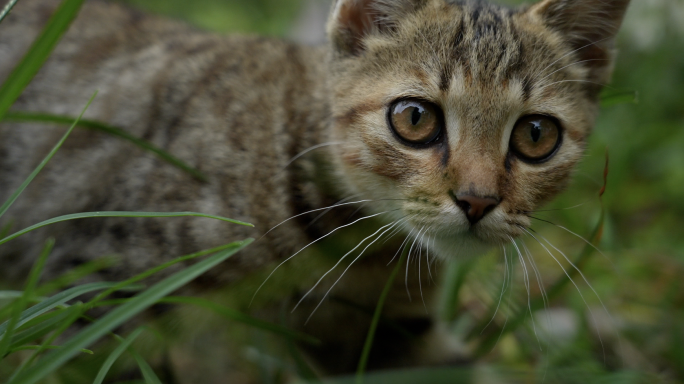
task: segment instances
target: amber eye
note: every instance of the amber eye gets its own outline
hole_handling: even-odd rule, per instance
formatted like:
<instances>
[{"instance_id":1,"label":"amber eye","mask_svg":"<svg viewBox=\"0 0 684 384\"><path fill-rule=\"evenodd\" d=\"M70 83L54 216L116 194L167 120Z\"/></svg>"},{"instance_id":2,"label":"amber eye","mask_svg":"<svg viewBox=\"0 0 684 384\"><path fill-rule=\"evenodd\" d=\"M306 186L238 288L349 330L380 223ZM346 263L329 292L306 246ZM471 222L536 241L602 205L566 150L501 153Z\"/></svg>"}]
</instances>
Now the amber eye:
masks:
<instances>
[{"instance_id":1,"label":"amber eye","mask_svg":"<svg viewBox=\"0 0 684 384\"><path fill-rule=\"evenodd\" d=\"M522 118L517 121L511 135L510 145L515 154L523 160L534 163L543 162L552 156L560 145L561 137L560 127L554 119L547 116L537 115L530 115Z\"/></svg>"},{"instance_id":2,"label":"amber eye","mask_svg":"<svg viewBox=\"0 0 684 384\"><path fill-rule=\"evenodd\" d=\"M402 139L413 144L426 144L431 142L437 138L441 131L441 113L439 108L435 105L431 103L414 99L405 99L397 101L390 106L389 115L389 119L391 127L396 134Z\"/></svg>"}]
</instances>

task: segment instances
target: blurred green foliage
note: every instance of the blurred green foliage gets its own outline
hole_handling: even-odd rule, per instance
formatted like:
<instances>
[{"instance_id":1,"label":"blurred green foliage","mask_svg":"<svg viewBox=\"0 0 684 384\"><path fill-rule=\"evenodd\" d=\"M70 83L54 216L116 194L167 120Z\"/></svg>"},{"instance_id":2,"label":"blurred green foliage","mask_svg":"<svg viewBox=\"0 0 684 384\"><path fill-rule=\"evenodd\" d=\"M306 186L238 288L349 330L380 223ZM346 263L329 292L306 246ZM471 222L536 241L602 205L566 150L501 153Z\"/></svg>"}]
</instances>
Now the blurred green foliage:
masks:
<instances>
[{"instance_id":1,"label":"blurred green foliage","mask_svg":"<svg viewBox=\"0 0 684 384\"><path fill-rule=\"evenodd\" d=\"M183 19L202 28L222 32L230 32L255 33L271 35L283 35L291 25L293 20L296 16L301 4L301 0L194 0L190 1L184 0L121 0L123 2L144 10L165 14L172 17Z\"/></svg>"}]
</instances>

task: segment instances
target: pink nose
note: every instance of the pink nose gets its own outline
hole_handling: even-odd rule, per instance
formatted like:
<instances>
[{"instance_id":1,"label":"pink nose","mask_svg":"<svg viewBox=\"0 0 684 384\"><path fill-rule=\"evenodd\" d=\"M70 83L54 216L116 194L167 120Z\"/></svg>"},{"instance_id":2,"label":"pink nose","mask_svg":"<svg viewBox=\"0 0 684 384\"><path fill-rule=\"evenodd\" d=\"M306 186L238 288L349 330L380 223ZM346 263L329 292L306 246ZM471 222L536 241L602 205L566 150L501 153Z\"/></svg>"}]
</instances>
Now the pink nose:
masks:
<instances>
[{"instance_id":1,"label":"pink nose","mask_svg":"<svg viewBox=\"0 0 684 384\"><path fill-rule=\"evenodd\" d=\"M494 209L499 203L499 199L491 197L481 197L469 195L461 195L459 196L453 196L456 204L462 209L470 223L474 225L488 213Z\"/></svg>"}]
</instances>

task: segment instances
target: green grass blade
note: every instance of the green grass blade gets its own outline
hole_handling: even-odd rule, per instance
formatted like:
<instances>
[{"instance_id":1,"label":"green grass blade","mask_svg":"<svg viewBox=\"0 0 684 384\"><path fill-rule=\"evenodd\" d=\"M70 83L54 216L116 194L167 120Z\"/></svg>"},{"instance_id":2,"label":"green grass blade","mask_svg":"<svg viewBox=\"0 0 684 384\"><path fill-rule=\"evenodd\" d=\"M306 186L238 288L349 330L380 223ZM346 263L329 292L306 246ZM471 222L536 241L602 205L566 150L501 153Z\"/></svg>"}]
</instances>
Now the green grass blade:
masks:
<instances>
[{"instance_id":1,"label":"green grass blade","mask_svg":"<svg viewBox=\"0 0 684 384\"><path fill-rule=\"evenodd\" d=\"M127 287L119 287L120 283L112 282L95 282L74 287L59 293L47 299L24 311L18 319L16 326L20 326L40 315L63 304L72 299L87 293L100 290L117 287L119 290ZM0 324L0 334L4 333L8 326L8 322ZM143 288L139 286L128 287L129 290Z\"/></svg>"},{"instance_id":2,"label":"green grass blade","mask_svg":"<svg viewBox=\"0 0 684 384\"><path fill-rule=\"evenodd\" d=\"M44 314L32 319L25 322L19 320L19 324L15 328L15 332L21 329L33 326L34 324L44 320L42 317L49 316L53 313L51 312L46 313L48 314ZM8 305L7 307L3 308L0 314L5 320L2 324L3 329L6 329L7 325L7 320L11 315L12 305ZM46 299L43 297L33 296L35 297L29 298L29 301L35 302L39 302ZM68 307L68 305L63 305L58 308L63 308ZM0 333L0 337L3 335L4 331Z\"/></svg>"},{"instance_id":3,"label":"green grass blade","mask_svg":"<svg viewBox=\"0 0 684 384\"><path fill-rule=\"evenodd\" d=\"M19 347L11 350L10 353L17 352L15 351L30 350L37 350L42 348L48 350L53 350L62 348L61 346L55 345L44 345L46 346L38 345L24 345L26 346ZM82 349L79 351L85 354L94 355L94 351L86 349Z\"/></svg>"},{"instance_id":4,"label":"green grass blade","mask_svg":"<svg viewBox=\"0 0 684 384\"><path fill-rule=\"evenodd\" d=\"M200 217L209 218L252 227L254 226L251 224L223 217L193 212L138 212L116 211L105 211L103 212L89 212L70 214L53 218L36 224L19 231L0 240L0 245L16 238L36 229L52 224L71 220L87 218L116 217L142 218L165 217Z\"/></svg>"},{"instance_id":5,"label":"green grass blade","mask_svg":"<svg viewBox=\"0 0 684 384\"><path fill-rule=\"evenodd\" d=\"M8 15L14 6L18 1L19 0L10 0L2 10L1 12L0 10L0 22Z\"/></svg>"},{"instance_id":6,"label":"green grass blade","mask_svg":"<svg viewBox=\"0 0 684 384\"><path fill-rule=\"evenodd\" d=\"M64 0L48 21L47 24L26 54L9 75L4 83L0 88L0 119L2 118L32 79L46 60L63 34L77 14L84 0Z\"/></svg>"},{"instance_id":7,"label":"green grass blade","mask_svg":"<svg viewBox=\"0 0 684 384\"><path fill-rule=\"evenodd\" d=\"M34 318L26 322L20 326L16 327L15 332L22 331L35 326L41 323L61 314L63 310L69 307L69 305L62 305L57 310L48 312Z\"/></svg>"},{"instance_id":8,"label":"green grass blade","mask_svg":"<svg viewBox=\"0 0 684 384\"><path fill-rule=\"evenodd\" d=\"M129 353L131 354L136 361L139 367L144 379L146 384L162 384L160 380L154 372L150 366L140 354L132 348L128 348Z\"/></svg>"},{"instance_id":9,"label":"green grass blade","mask_svg":"<svg viewBox=\"0 0 684 384\"><path fill-rule=\"evenodd\" d=\"M23 291L0 291L0 300L11 300L16 299L22 296L23 295Z\"/></svg>"},{"instance_id":10,"label":"green grass blade","mask_svg":"<svg viewBox=\"0 0 684 384\"><path fill-rule=\"evenodd\" d=\"M42 337L59 327L65 320L71 316L73 309L70 307L60 311L56 316L51 317L47 320L42 322L23 331L16 333L12 338L10 349L19 347L20 346L29 343Z\"/></svg>"},{"instance_id":11,"label":"green grass blade","mask_svg":"<svg viewBox=\"0 0 684 384\"><path fill-rule=\"evenodd\" d=\"M364 345L357 369L356 376L356 383L359 384L363 383L365 371L375 335L385 301L388 295L392 285L401 266L406 260L410 248L405 246L397 263L387 281L379 298Z\"/></svg>"},{"instance_id":12,"label":"green grass blade","mask_svg":"<svg viewBox=\"0 0 684 384\"><path fill-rule=\"evenodd\" d=\"M141 327L135 330L125 339L118 338L122 343L116 348L110 354L102 365L93 383L94 384L101 384L114 363L119 357L133 342L142 332L145 329Z\"/></svg>"},{"instance_id":13,"label":"green grass blade","mask_svg":"<svg viewBox=\"0 0 684 384\"><path fill-rule=\"evenodd\" d=\"M13 305L13 312L12 317L8 320L6 328L2 337L0 340L0 356L4 356L9 349L14 330L15 330L19 322L23 310L28 301L28 298L32 296L39 279L48 256L54 245L54 239L48 239L38 258L34 264L28 278L23 294Z\"/></svg>"},{"instance_id":14,"label":"green grass blade","mask_svg":"<svg viewBox=\"0 0 684 384\"><path fill-rule=\"evenodd\" d=\"M0 208L0 216L1 218L4 214L24 190L54 155L64 142L85 112L97 93L96 91L86 105L79 116L63 136L43 160L34 170L22 184ZM2 98L1 89L0 91L0 99ZM2 116L2 111L0 111L0 116Z\"/></svg>"},{"instance_id":15,"label":"green grass blade","mask_svg":"<svg viewBox=\"0 0 684 384\"><path fill-rule=\"evenodd\" d=\"M600 99L601 107L609 107L614 105L625 104L638 104L638 92L633 90L610 90L607 88L600 94Z\"/></svg>"},{"instance_id":16,"label":"green grass blade","mask_svg":"<svg viewBox=\"0 0 684 384\"><path fill-rule=\"evenodd\" d=\"M111 256L105 256L79 265L69 270L63 274L39 286L36 290L36 295L45 296L55 291L63 289L64 287L71 286L78 281L97 272L115 265L117 261L115 257Z\"/></svg>"},{"instance_id":17,"label":"green grass blade","mask_svg":"<svg viewBox=\"0 0 684 384\"><path fill-rule=\"evenodd\" d=\"M245 314L239 311L216 304L209 300L195 297L185 297L174 296L161 299L159 302L164 303L185 304L198 306L212 311L231 320L243 323L252 327L308 343L314 345L320 344L320 341L314 337L300 332L294 331L282 326L261 320Z\"/></svg>"},{"instance_id":18,"label":"green grass blade","mask_svg":"<svg viewBox=\"0 0 684 384\"><path fill-rule=\"evenodd\" d=\"M9 234L11 229L13 225L13 221L11 220L1 228L0 229L0 238L4 238L5 237Z\"/></svg>"},{"instance_id":19,"label":"green grass blade","mask_svg":"<svg viewBox=\"0 0 684 384\"><path fill-rule=\"evenodd\" d=\"M7 384L34 384L68 361L81 349L87 347L115 328L155 303L165 296L176 290L231 256L251 243L254 239L248 239L243 241L233 243L232 247L211 256L191 266L168 277L131 299L126 303L116 308L66 342L61 350L51 352L42 359L30 370L24 371L12 380Z\"/></svg>"},{"instance_id":20,"label":"green grass blade","mask_svg":"<svg viewBox=\"0 0 684 384\"><path fill-rule=\"evenodd\" d=\"M321 384L321 380L320 379L314 370L309 364L302 354L302 351L296 346L294 341L290 338L286 338L285 345L289 354L295 365L296 372L300 378L310 383ZM284 306L280 309L280 321L281 325L287 324L286 323L287 312Z\"/></svg>"},{"instance_id":21,"label":"green grass blade","mask_svg":"<svg viewBox=\"0 0 684 384\"><path fill-rule=\"evenodd\" d=\"M146 271L121 282L99 294L86 304L90 307L103 304L100 301L105 297L118 290L124 289L125 287L142 280L175 264L222 251L233 247L233 244L227 244L207 250L200 251L192 254L182 256L152 268Z\"/></svg>"},{"instance_id":22,"label":"green grass blade","mask_svg":"<svg viewBox=\"0 0 684 384\"><path fill-rule=\"evenodd\" d=\"M14 372L10 381L17 376L28 367L32 365L39 355L45 351L47 346L52 344L52 342L74 323L78 318L82 316L85 310L82 303L79 302L64 310L69 315L59 323L56 329L26 361ZM80 347L76 353L79 353Z\"/></svg>"},{"instance_id":23,"label":"green grass blade","mask_svg":"<svg viewBox=\"0 0 684 384\"><path fill-rule=\"evenodd\" d=\"M172 165L190 174L194 177L202 181L206 181L209 179L204 174L180 160L164 150L153 145L147 141L136 137L130 134L123 129L92 120L79 120L78 126L82 128L104 132L128 141L135 145L156 155L160 158ZM75 120L71 117L39 113L19 112L11 111L6 113L4 120L24 122L37 122L63 124L70 124Z\"/></svg>"},{"instance_id":24,"label":"green grass blade","mask_svg":"<svg viewBox=\"0 0 684 384\"><path fill-rule=\"evenodd\" d=\"M460 291L465 282L467 277L478 259L473 259L453 262L449 265L445 280L446 284L443 290L444 294L440 304L441 311L440 316L444 321L450 322L455 320L457 316L456 311L460 305L458 304Z\"/></svg>"}]
</instances>

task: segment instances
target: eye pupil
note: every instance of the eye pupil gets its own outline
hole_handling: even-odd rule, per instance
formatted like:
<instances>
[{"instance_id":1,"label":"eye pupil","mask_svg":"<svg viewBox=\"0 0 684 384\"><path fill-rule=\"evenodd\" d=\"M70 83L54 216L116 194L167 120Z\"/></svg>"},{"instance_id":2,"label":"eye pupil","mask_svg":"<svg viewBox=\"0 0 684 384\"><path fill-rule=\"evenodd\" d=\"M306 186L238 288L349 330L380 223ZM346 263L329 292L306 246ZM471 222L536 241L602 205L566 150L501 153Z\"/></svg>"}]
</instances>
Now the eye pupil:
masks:
<instances>
[{"instance_id":1,"label":"eye pupil","mask_svg":"<svg viewBox=\"0 0 684 384\"><path fill-rule=\"evenodd\" d=\"M396 101L390 105L388 110L389 116L389 125L391 129L401 140L411 144L426 145L438 138L442 129L441 116L441 111L438 106L433 103L423 100L408 98L410 99L401 99Z\"/></svg>"},{"instance_id":2,"label":"eye pupil","mask_svg":"<svg viewBox=\"0 0 684 384\"><path fill-rule=\"evenodd\" d=\"M521 117L516 123L511 134L510 145L511 150L521 159L529 163L538 163L543 162L552 157L561 142L562 136L562 132L558 123L554 118L543 115L530 115Z\"/></svg>"},{"instance_id":3,"label":"eye pupil","mask_svg":"<svg viewBox=\"0 0 684 384\"><path fill-rule=\"evenodd\" d=\"M413 125L417 125L420 120L422 116L422 115L421 111L417 108L414 107L411 116L411 122Z\"/></svg>"},{"instance_id":4,"label":"eye pupil","mask_svg":"<svg viewBox=\"0 0 684 384\"><path fill-rule=\"evenodd\" d=\"M542 130L539 124L533 124L530 132L532 140L536 143L538 143L542 133Z\"/></svg>"}]
</instances>

